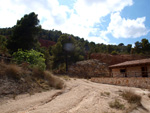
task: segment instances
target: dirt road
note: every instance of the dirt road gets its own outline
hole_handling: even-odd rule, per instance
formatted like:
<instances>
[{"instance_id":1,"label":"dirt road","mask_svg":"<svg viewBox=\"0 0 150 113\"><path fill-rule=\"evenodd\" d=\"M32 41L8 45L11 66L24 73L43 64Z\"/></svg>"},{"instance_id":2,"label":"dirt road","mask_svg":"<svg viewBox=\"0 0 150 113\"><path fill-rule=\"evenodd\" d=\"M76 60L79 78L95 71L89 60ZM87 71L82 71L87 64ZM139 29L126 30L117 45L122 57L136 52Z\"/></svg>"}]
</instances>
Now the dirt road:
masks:
<instances>
[{"instance_id":1,"label":"dirt road","mask_svg":"<svg viewBox=\"0 0 150 113\"><path fill-rule=\"evenodd\" d=\"M147 90L143 90L138 88L132 88L117 86L102 84L94 83L84 79L72 79L68 81L66 81L66 88L62 90L53 90L45 92L39 93L37 93L33 95L27 95L29 94L24 95L20 95L15 98L16 99L1 100L0 103L0 113L113 113L121 113L125 112L140 113L149 113L150 111L150 98L147 96L149 92ZM121 97L120 93L125 90L131 90L142 96L142 102L141 102L144 108L140 107L139 107L135 110L128 110L131 106L128 102ZM118 101L123 104L125 109L120 110L118 109L112 108L109 106L111 101L112 102L116 99L120 100Z\"/></svg>"}]
</instances>

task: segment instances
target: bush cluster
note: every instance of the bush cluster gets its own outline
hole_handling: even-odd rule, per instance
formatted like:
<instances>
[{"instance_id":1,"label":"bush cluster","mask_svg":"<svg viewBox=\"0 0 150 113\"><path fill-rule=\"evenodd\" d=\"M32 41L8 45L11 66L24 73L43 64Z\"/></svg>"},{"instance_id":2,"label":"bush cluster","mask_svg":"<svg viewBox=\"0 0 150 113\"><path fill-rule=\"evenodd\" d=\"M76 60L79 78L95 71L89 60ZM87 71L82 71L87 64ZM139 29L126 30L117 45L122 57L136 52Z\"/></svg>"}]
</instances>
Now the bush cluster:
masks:
<instances>
[{"instance_id":1,"label":"bush cluster","mask_svg":"<svg viewBox=\"0 0 150 113\"><path fill-rule=\"evenodd\" d=\"M13 56L13 60L17 62L19 64L24 63L25 62L30 64L32 68L33 67L37 67L43 70L45 70L46 66L45 63L44 54L41 53L34 50L33 49L24 51L20 49L16 52L14 52L12 56Z\"/></svg>"}]
</instances>

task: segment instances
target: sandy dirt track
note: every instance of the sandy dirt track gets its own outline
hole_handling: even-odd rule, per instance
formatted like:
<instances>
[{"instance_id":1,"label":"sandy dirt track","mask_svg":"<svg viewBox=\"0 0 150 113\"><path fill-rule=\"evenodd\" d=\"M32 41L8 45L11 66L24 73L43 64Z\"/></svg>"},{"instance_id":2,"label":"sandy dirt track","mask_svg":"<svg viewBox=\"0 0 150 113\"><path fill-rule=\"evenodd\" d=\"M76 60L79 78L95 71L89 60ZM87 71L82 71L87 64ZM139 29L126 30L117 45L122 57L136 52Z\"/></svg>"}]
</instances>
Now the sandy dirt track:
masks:
<instances>
[{"instance_id":1,"label":"sandy dirt track","mask_svg":"<svg viewBox=\"0 0 150 113\"><path fill-rule=\"evenodd\" d=\"M127 110L130 106L127 102L127 101L123 99L120 95L120 92L126 90L131 90L142 96L142 102L141 102L144 108L139 107L136 109L129 112L134 113L150 113L150 99L147 95L149 92L146 90L141 89L137 88L133 88L118 86L102 84L94 83L84 79L72 79L68 81L66 81L66 88L62 90L53 90L45 92L39 93L37 93L33 95L27 95L29 94L21 95L17 96L15 99L1 100L0 103L0 113L122 113L127 112ZM124 110L118 110L110 107L108 104L116 99L119 99L122 104L124 104L125 108Z\"/></svg>"}]
</instances>

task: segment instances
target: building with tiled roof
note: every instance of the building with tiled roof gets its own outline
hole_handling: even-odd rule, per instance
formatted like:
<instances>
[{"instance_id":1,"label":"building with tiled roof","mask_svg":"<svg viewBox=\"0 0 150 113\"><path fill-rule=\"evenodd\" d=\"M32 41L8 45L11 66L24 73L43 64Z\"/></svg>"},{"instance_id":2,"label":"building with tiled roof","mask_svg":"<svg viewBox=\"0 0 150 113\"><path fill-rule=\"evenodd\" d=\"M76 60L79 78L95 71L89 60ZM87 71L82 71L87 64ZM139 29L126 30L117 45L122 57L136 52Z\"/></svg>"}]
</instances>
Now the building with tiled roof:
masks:
<instances>
[{"instance_id":1,"label":"building with tiled roof","mask_svg":"<svg viewBox=\"0 0 150 113\"><path fill-rule=\"evenodd\" d=\"M144 59L138 60L128 61L121 63L109 66L111 76L116 77L150 77L150 58L146 59Z\"/></svg>"}]
</instances>

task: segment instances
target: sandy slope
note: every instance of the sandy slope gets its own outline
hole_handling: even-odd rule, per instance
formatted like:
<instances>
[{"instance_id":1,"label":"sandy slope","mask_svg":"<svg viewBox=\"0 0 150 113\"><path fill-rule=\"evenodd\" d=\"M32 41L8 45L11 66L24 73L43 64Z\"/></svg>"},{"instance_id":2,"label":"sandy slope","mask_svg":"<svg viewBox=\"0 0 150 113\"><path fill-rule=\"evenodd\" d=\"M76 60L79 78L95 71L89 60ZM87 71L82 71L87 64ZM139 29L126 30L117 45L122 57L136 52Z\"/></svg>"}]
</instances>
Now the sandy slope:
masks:
<instances>
[{"instance_id":1,"label":"sandy slope","mask_svg":"<svg viewBox=\"0 0 150 113\"><path fill-rule=\"evenodd\" d=\"M137 88L132 88L117 86L102 84L94 83L87 80L81 79L72 79L66 82L67 86L65 89L61 90L53 90L41 93L39 93L29 96L31 95L21 95L17 96L15 100L11 99L0 101L0 113L110 113L114 112L115 113L122 113L126 111L130 106L119 94L124 90L131 90L142 96L142 102L143 106L148 110L144 110L144 109L139 107L135 110L130 111L130 112L135 113L146 113L150 112L150 98L146 95L150 92ZM109 107L109 103L115 99L119 99L120 103L124 104L126 109L124 110L117 110Z\"/></svg>"}]
</instances>

